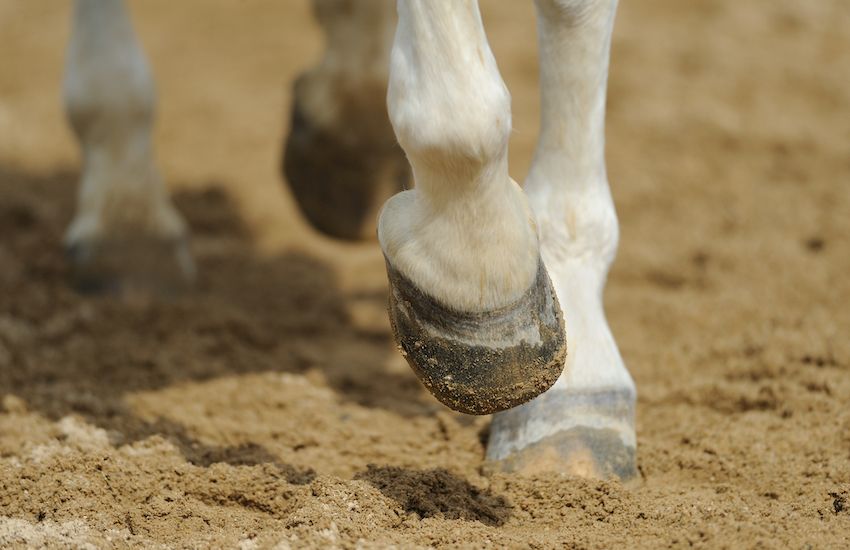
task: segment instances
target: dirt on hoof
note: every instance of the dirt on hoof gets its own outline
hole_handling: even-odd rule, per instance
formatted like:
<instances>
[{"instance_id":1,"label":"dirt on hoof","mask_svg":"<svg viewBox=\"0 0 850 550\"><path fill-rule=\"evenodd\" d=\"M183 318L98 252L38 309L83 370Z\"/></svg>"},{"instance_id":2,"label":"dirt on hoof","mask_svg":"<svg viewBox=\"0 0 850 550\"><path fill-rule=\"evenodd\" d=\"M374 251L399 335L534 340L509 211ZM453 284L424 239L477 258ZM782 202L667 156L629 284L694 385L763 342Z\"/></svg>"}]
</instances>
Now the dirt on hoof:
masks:
<instances>
[{"instance_id":1,"label":"dirt on hoof","mask_svg":"<svg viewBox=\"0 0 850 550\"><path fill-rule=\"evenodd\" d=\"M488 419L451 413L424 390L393 344L385 311L387 299L383 260L376 244L330 248L301 225L277 171L292 78L320 56L320 33L310 22L309 3L263 0L241 3L130 1L140 39L149 54L159 93L156 147L163 172L190 226L199 279L193 292L172 299L123 302L108 296L83 297L70 289L61 239L72 215L79 162L58 101L71 3L0 2L0 318L0 547L326 548L339 547L685 548L846 548L850 526L850 253L850 172L847 119L850 9L846 0L717 0L621 2L615 31L608 111L607 165L621 226L621 246L605 292L610 325L637 385L638 479L633 485L552 475L487 474L483 468ZM532 155L538 123L533 2L484 1L486 30L513 99L512 174L521 181Z\"/></svg>"},{"instance_id":2,"label":"dirt on hoof","mask_svg":"<svg viewBox=\"0 0 850 550\"><path fill-rule=\"evenodd\" d=\"M481 415L500 412L527 402L549 389L562 373L567 352L563 317L553 286L541 260L534 284L515 303L487 312L460 312L447 307L421 290L386 260L389 289L389 319L393 335L401 353L426 388L445 405L458 412Z\"/></svg>"}]
</instances>

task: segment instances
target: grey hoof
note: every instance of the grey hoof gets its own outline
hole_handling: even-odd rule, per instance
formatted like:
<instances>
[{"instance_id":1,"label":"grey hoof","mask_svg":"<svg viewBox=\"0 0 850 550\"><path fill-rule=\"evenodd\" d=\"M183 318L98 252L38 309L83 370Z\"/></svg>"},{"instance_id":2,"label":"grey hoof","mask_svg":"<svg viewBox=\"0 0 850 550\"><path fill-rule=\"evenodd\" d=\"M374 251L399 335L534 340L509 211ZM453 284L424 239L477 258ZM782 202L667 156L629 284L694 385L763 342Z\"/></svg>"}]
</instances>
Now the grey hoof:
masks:
<instances>
[{"instance_id":1,"label":"grey hoof","mask_svg":"<svg viewBox=\"0 0 850 550\"><path fill-rule=\"evenodd\" d=\"M493 467L505 472L529 475L555 472L597 479L619 479L625 482L637 476L635 447L624 444L619 433L613 429L582 426L576 426L543 439L517 452Z\"/></svg>"},{"instance_id":2,"label":"grey hoof","mask_svg":"<svg viewBox=\"0 0 850 550\"><path fill-rule=\"evenodd\" d=\"M637 475L637 460L634 424L636 395L633 390L625 389L583 392L556 388L523 406L494 416L491 426L487 454L488 469L528 475L554 472L590 478L630 480Z\"/></svg>"},{"instance_id":3,"label":"grey hoof","mask_svg":"<svg viewBox=\"0 0 850 550\"><path fill-rule=\"evenodd\" d=\"M539 264L536 280L528 291L515 303L496 310L478 313L460 312L447 307L423 292L386 262L390 287L389 314L392 327L399 348L418 377L434 396L447 406L459 412L481 415L490 414L517 406L546 391L561 375L566 354L566 343L563 318L552 284L541 260Z\"/></svg>"},{"instance_id":4,"label":"grey hoof","mask_svg":"<svg viewBox=\"0 0 850 550\"><path fill-rule=\"evenodd\" d=\"M170 238L138 237L131 239L88 241L72 244L66 247L66 255L71 265L72 284L80 292L93 294L136 295L174 295L185 291L194 280L195 270L187 240L183 238Z\"/></svg>"},{"instance_id":5,"label":"grey hoof","mask_svg":"<svg viewBox=\"0 0 850 550\"><path fill-rule=\"evenodd\" d=\"M298 99L301 79L296 84L291 116L291 125L284 149L282 169L300 211L316 229L332 237L349 240L374 238L377 216L380 206L393 195L405 187L410 178L410 171L405 155L397 143L388 119L385 102L385 90L376 94L363 94L364 97L345 105L342 121L329 128L322 128L304 112Z\"/></svg>"}]
</instances>

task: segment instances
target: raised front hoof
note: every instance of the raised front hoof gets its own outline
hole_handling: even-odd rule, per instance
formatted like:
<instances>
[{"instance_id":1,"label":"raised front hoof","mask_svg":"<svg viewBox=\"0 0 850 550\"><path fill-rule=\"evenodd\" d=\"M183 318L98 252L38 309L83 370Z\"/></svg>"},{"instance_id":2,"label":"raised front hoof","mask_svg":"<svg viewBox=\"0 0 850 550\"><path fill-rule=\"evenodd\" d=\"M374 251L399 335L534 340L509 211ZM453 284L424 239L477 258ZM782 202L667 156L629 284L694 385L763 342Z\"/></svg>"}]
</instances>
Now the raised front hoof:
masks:
<instances>
[{"instance_id":1,"label":"raised front hoof","mask_svg":"<svg viewBox=\"0 0 850 550\"><path fill-rule=\"evenodd\" d=\"M628 481L637 475L636 449L634 425L635 393L630 389L582 392L565 390L558 386L530 403L495 416L491 426L487 454L487 469L527 475L555 473L600 479L617 479Z\"/></svg>"},{"instance_id":2,"label":"raised front hoof","mask_svg":"<svg viewBox=\"0 0 850 550\"><path fill-rule=\"evenodd\" d=\"M125 297L139 296L148 297L159 296L170 297L185 292L194 281L195 270L186 238L151 238L140 237L131 239L89 240L66 245L66 254L71 265L71 282L78 291L89 294L107 294Z\"/></svg>"},{"instance_id":3,"label":"raised front hoof","mask_svg":"<svg viewBox=\"0 0 850 550\"><path fill-rule=\"evenodd\" d=\"M554 290L542 261L533 285L517 302L497 310L471 313L457 311L445 306L421 291L386 261L390 287L389 316L397 344L415 373L434 396L447 406L462 413L481 415L502 411L527 402L551 387L561 374L567 350L563 319Z\"/></svg>"},{"instance_id":4,"label":"raised front hoof","mask_svg":"<svg viewBox=\"0 0 850 550\"><path fill-rule=\"evenodd\" d=\"M383 95L377 109L366 109L349 117L351 122L324 128L307 116L296 96L292 109L290 132L285 143L283 159L283 171L299 209L314 228L332 237L347 240L354 240L374 238L378 213L382 204L393 195L402 190L410 179L409 166L402 150L397 144L388 121ZM357 105L346 107L357 111Z\"/></svg>"}]
</instances>

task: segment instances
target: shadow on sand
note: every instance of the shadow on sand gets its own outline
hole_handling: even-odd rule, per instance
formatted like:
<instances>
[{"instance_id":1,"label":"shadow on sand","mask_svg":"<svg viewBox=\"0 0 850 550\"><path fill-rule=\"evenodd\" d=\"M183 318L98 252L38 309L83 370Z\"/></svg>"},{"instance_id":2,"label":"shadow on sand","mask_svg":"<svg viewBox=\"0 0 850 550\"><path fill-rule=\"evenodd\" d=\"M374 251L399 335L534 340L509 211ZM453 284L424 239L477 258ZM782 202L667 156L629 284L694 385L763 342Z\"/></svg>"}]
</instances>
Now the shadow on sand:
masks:
<instances>
[{"instance_id":1,"label":"shadow on sand","mask_svg":"<svg viewBox=\"0 0 850 550\"><path fill-rule=\"evenodd\" d=\"M421 519L433 517L456 520L477 521L490 526L502 526L511 515L511 505L501 496L495 495L488 490L475 487L465 480L443 469L420 470L395 467L382 467L370 465L367 470L356 475L355 479L365 480L380 491L387 497L397 502L405 512L417 514Z\"/></svg>"},{"instance_id":2,"label":"shadow on sand","mask_svg":"<svg viewBox=\"0 0 850 550\"><path fill-rule=\"evenodd\" d=\"M161 389L179 383L260 372L304 373L317 369L341 400L382 409L407 417L433 414L434 408L412 373L390 372L385 368L389 354L395 353L388 329L358 330L347 312L347 297L341 294L332 268L306 255L289 253L268 259L253 253L250 237L227 196L213 184L206 191L180 194L174 200L191 225L194 251L200 274L196 290L178 298L129 304L108 296L82 296L71 290L60 240L73 212L76 175L66 171L40 177L0 167L0 389L23 398L29 408L53 420L76 413L95 425L122 434L124 443L157 434L170 438L193 463L204 465L219 461L242 465L275 461L273 456L257 445L228 448L209 447L191 439L180 426L161 421L151 424L132 415L124 401L125 394ZM309 481L309 473L292 471L291 480ZM340 361L340 349L350 346L357 352ZM365 298L383 303L385 295Z\"/></svg>"}]
</instances>

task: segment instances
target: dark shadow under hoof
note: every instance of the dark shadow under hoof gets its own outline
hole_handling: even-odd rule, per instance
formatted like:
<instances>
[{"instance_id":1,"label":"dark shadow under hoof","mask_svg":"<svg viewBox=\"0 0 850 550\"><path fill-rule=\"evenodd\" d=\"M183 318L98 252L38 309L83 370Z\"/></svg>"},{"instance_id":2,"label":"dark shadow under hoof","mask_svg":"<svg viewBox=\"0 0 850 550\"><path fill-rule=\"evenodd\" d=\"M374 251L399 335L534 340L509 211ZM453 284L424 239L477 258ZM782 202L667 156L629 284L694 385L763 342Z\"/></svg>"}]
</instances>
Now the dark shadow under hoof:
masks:
<instances>
[{"instance_id":1,"label":"dark shadow under hoof","mask_svg":"<svg viewBox=\"0 0 850 550\"><path fill-rule=\"evenodd\" d=\"M529 290L515 303L496 310L478 313L460 312L446 307L424 293L386 262L390 286L389 317L398 346L412 368L422 382L442 403L459 412L481 415L503 411L528 401L547 390L560 377L567 351L563 317L553 288L543 263L539 264L537 278Z\"/></svg>"},{"instance_id":2,"label":"dark shadow under hoof","mask_svg":"<svg viewBox=\"0 0 850 550\"><path fill-rule=\"evenodd\" d=\"M172 296L187 291L194 280L195 270L188 244L185 238L169 239L146 237L131 238L77 243L66 247L66 253L72 268L72 284L79 291L84 293L99 294L155 296Z\"/></svg>"},{"instance_id":3,"label":"dark shadow under hoof","mask_svg":"<svg viewBox=\"0 0 850 550\"><path fill-rule=\"evenodd\" d=\"M385 89L377 95L364 93L362 98L345 102L339 101L342 120L329 127L322 127L308 116L299 100L300 80L295 87L295 99L292 107L290 132L286 141L283 158L283 172L301 212L316 229L332 237L349 240L374 238L378 213L381 206L389 197L402 190L410 179L410 170L405 155L397 143L386 113Z\"/></svg>"}]
</instances>

